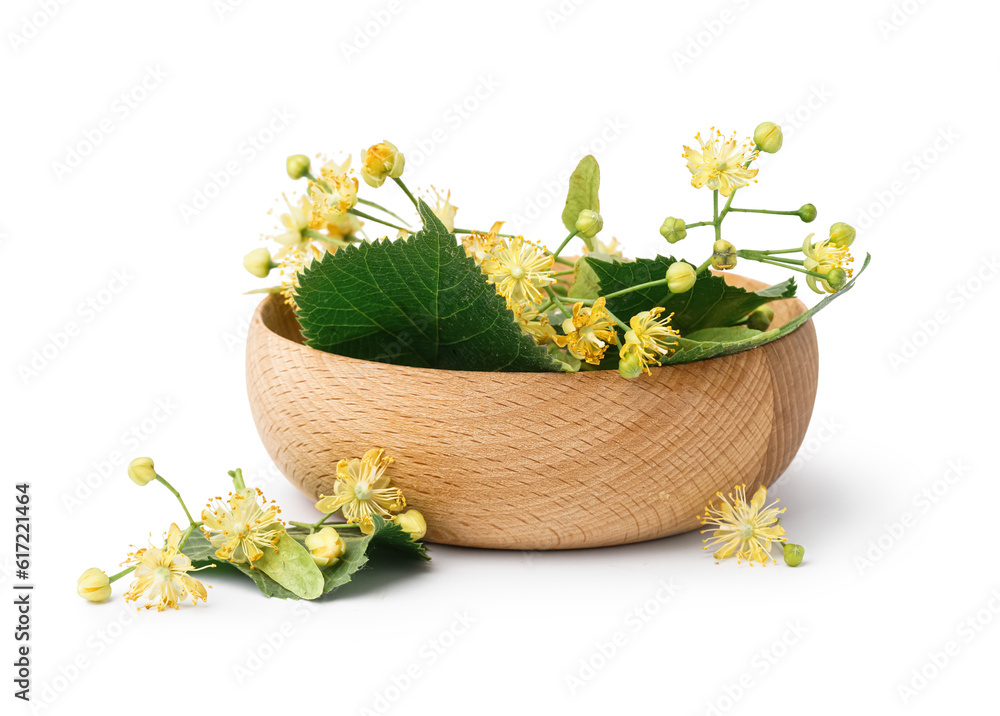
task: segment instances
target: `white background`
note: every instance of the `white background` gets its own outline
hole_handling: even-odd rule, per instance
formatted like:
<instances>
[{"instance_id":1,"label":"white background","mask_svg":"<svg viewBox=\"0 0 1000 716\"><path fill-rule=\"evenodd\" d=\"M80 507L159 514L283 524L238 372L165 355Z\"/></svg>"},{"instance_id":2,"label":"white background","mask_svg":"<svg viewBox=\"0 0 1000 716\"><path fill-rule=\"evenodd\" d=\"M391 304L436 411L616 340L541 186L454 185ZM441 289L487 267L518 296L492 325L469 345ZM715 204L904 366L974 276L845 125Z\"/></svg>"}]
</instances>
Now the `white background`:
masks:
<instances>
[{"instance_id":1,"label":"white background","mask_svg":"<svg viewBox=\"0 0 1000 716\"><path fill-rule=\"evenodd\" d=\"M3 647L4 711L11 702L14 482L33 483L33 687L42 713L129 708L155 714L195 709L364 713L404 713L770 713L939 713L994 709L1000 609L996 547L997 251L996 211L997 5L989 2L726 0L698 3L381 0L374 2L65 2L8 0L3 11L0 225L7 292L3 347ZM434 546L430 566L365 572L333 600L311 605L264 599L246 582L212 576L209 603L158 615L124 607L121 582L112 601L94 606L75 596L76 576L90 565L113 571L128 547L184 516L161 488L138 489L124 477L127 459L147 453L193 505L227 487L226 470L239 466L292 516L312 516L311 504L276 473L258 440L243 389L243 335L257 298L241 293L260 284L239 263L275 225L275 198L297 187L283 174L287 154L353 152L386 138L406 152L410 187L452 189L460 226L487 227L498 218L552 247L565 235L559 221L566 174L586 151L601 161L604 237L618 236L631 256L668 250L656 231L667 214L700 221L710 212L709 192L691 189L680 147L711 125L746 136L763 119L783 124L786 146L761 162L760 182L741 194L742 205L791 209L813 201L820 217L808 227L792 217L731 216L725 228L737 247L784 248L840 219L859 226L855 254L874 253L873 265L854 291L817 319L821 358L820 388L809 438L775 492L788 509L782 524L807 553L801 568L716 565L694 534L628 547L557 553L491 552ZM699 261L712 240L704 228L676 248ZM374 198L405 209L405 200L388 184ZM213 196L194 216L184 212L199 193ZM783 277L752 264L741 269L769 280Z\"/></svg>"}]
</instances>

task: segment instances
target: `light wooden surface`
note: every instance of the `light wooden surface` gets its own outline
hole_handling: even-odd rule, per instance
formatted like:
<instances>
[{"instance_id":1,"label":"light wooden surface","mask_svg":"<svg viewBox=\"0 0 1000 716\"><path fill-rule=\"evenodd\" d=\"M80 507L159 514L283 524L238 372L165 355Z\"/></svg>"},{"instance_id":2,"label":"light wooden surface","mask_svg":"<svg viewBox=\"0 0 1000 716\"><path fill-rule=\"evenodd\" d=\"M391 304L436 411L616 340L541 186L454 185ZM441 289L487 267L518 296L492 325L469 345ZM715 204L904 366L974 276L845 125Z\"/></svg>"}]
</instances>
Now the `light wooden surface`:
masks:
<instances>
[{"instance_id":1,"label":"light wooden surface","mask_svg":"<svg viewBox=\"0 0 1000 716\"><path fill-rule=\"evenodd\" d=\"M788 467L802 441L811 415L817 387L818 351L812 320L782 339L743 353L685 365L653 369L653 374L629 382L613 371L531 374L442 371L389 365L347 358L302 347L296 321L279 296L270 296L261 303L250 325L247 350L247 380L251 409L263 443L280 471L308 497L331 493L338 459L359 457L371 447L383 447L397 462L389 468L394 483L427 518L429 541L468 546L513 549L561 549L623 544L684 532L700 526L696 517L717 490L728 491L736 484L769 485ZM774 302L774 328L806 310L797 298ZM728 274L726 280L756 290L764 284Z\"/></svg>"}]
</instances>

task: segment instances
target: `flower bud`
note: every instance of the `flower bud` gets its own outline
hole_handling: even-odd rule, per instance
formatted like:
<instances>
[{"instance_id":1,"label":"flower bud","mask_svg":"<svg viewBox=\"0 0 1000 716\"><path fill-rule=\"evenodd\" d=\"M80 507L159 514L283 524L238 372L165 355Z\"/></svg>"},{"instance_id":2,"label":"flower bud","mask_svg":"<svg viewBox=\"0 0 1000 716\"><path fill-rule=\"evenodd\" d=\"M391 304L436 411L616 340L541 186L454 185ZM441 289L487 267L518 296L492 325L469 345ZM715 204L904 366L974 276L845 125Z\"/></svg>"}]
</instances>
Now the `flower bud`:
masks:
<instances>
[{"instance_id":1,"label":"flower bud","mask_svg":"<svg viewBox=\"0 0 1000 716\"><path fill-rule=\"evenodd\" d=\"M784 554L784 560L787 565L791 567L796 567L801 564L804 554L804 548L800 545L788 543L783 544Z\"/></svg>"},{"instance_id":2,"label":"flower bud","mask_svg":"<svg viewBox=\"0 0 1000 716\"><path fill-rule=\"evenodd\" d=\"M664 221L659 230L662 237L672 244L677 242L685 238L687 233L685 228L686 224L684 220L672 217L668 217Z\"/></svg>"},{"instance_id":3,"label":"flower bud","mask_svg":"<svg viewBox=\"0 0 1000 716\"><path fill-rule=\"evenodd\" d=\"M246 270L253 275L259 278L263 278L267 276L274 267L278 266L273 261L269 251L265 248L258 248L248 253L243 260L243 265Z\"/></svg>"},{"instance_id":4,"label":"flower bud","mask_svg":"<svg viewBox=\"0 0 1000 716\"><path fill-rule=\"evenodd\" d=\"M812 203L808 203L801 206L797 212L801 220L805 223L809 223L816 219L817 213L816 207Z\"/></svg>"},{"instance_id":5,"label":"flower bud","mask_svg":"<svg viewBox=\"0 0 1000 716\"><path fill-rule=\"evenodd\" d=\"M329 526L307 536L304 541L305 546L309 551L316 565L321 568L334 564L343 553L345 548L345 542L335 528Z\"/></svg>"},{"instance_id":6,"label":"flower bud","mask_svg":"<svg viewBox=\"0 0 1000 716\"><path fill-rule=\"evenodd\" d=\"M747 319L746 324L748 328L761 331L767 331L774 317L774 311L768 306L762 306L751 313Z\"/></svg>"},{"instance_id":7,"label":"flower bud","mask_svg":"<svg viewBox=\"0 0 1000 716\"><path fill-rule=\"evenodd\" d=\"M393 517L394 521L415 541L422 539L426 533L427 527L425 519L421 513L413 508Z\"/></svg>"},{"instance_id":8,"label":"flower bud","mask_svg":"<svg viewBox=\"0 0 1000 716\"><path fill-rule=\"evenodd\" d=\"M109 578L103 571L97 568L89 568L78 578L78 595L87 600L96 603L104 601L110 596L112 591Z\"/></svg>"},{"instance_id":9,"label":"flower bud","mask_svg":"<svg viewBox=\"0 0 1000 716\"><path fill-rule=\"evenodd\" d=\"M148 457L140 457L134 459L129 463L128 470L128 477L135 483L140 486L144 486L155 479L157 475L154 469L154 463L152 459Z\"/></svg>"},{"instance_id":10,"label":"flower bud","mask_svg":"<svg viewBox=\"0 0 1000 716\"><path fill-rule=\"evenodd\" d=\"M580 236L587 239L594 238L603 227L603 218L599 213L588 209L583 209L579 214L575 224L575 227Z\"/></svg>"},{"instance_id":11,"label":"flower bud","mask_svg":"<svg viewBox=\"0 0 1000 716\"><path fill-rule=\"evenodd\" d=\"M856 230L850 225L843 222L837 222L831 226L830 233L830 244L838 247L849 248L853 243L856 236Z\"/></svg>"},{"instance_id":12,"label":"flower bud","mask_svg":"<svg viewBox=\"0 0 1000 716\"><path fill-rule=\"evenodd\" d=\"M301 178L310 172L311 164L310 159L305 155L300 154L289 156L286 161L286 169L290 178L296 180Z\"/></svg>"},{"instance_id":13,"label":"flower bud","mask_svg":"<svg viewBox=\"0 0 1000 716\"><path fill-rule=\"evenodd\" d=\"M775 153L780 150L783 140L783 135L780 126L772 122L762 122L756 129L753 136L754 143L763 151L769 153Z\"/></svg>"},{"instance_id":14,"label":"flower bud","mask_svg":"<svg viewBox=\"0 0 1000 716\"><path fill-rule=\"evenodd\" d=\"M711 265L718 270L726 270L734 268L737 263L737 257L736 250L733 244L725 240L719 239L713 245L713 253L711 259Z\"/></svg>"},{"instance_id":15,"label":"flower bud","mask_svg":"<svg viewBox=\"0 0 1000 716\"><path fill-rule=\"evenodd\" d=\"M669 266L666 272L667 286L671 293L683 293L691 289L694 285L697 277L694 267L687 263L682 261L676 261Z\"/></svg>"},{"instance_id":16,"label":"flower bud","mask_svg":"<svg viewBox=\"0 0 1000 716\"><path fill-rule=\"evenodd\" d=\"M835 291L843 287L847 281L847 274L844 269L834 267L827 272L825 280L828 285Z\"/></svg>"},{"instance_id":17,"label":"flower bud","mask_svg":"<svg viewBox=\"0 0 1000 716\"><path fill-rule=\"evenodd\" d=\"M630 380L638 377L642 372L642 364L638 355L632 352L620 359L618 367L619 372L622 377Z\"/></svg>"},{"instance_id":18,"label":"flower bud","mask_svg":"<svg viewBox=\"0 0 1000 716\"><path fill-rule=\"evenodd\" d=\"M361 157L361 167L360 172L364 180L369 186L377 188L381 186L386 178L399 178L403 172L405 161L404 155L391 143L385 141L374 145L363 151Z\"/></svg>"}]
</instances>

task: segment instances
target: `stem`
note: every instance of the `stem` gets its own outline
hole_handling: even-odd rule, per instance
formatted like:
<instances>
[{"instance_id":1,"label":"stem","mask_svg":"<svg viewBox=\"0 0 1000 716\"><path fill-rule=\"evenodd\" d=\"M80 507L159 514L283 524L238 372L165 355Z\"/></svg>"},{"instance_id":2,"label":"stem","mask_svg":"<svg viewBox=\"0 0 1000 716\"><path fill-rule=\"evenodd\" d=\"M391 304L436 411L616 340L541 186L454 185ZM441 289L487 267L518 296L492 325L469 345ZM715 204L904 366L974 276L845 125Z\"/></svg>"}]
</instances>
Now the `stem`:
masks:
<instances>
[{"instance_id":1,"label":"stem","mask_svg":"<svg viewBox=\"0 0 1000 716\"><path fill-rule=\"evenodd\" d=\"M109 583L112 583L121 578L132 572L136 568L136 564L132 566L127 568L116 574L109 577Z\"/></svg>"},{"instance_id":2,"label":"stem","mask_svg":"<svg viewBox=\"0 0 1000 716\"><path fill-rule=\"evenodd\" d=\"M732 208L729 210L733 212L750 213L756 213L778 215L790 215L799 216L799 210L787 211L769 210L759 209L737 208Z\"/></svg>"},{"instance_id":3,"label":"stem","mask_svg":"<svg viewBox=\"0 0 1000 716\"><path fill-rule=\"evenodd\" d=\"M488 234L488 232L481 231L477 230L472 230L456 228L452 233L457 234ZM495 235L503 238L515 238L516 235L499 233Z\"/></svg>"},{"instance_id":4,"label":"stem","mask_svg":"<svg viewBox=\"0 0 1000 716\"><path fill-rule=\"evenodd\" d=\"M287 524L296 528L313 532L318 525L332 527L336 529L360 529L359 524L343 523L329 523L324 525L323 522L312 524L291 521ZM323 518L325 520L329 515Z\"/></svg>"},{"instance_id":5,"label":"stem","mask_svg":"<svg viewBox=\"0 0 1000 716\"><path fill-rule=\"evenodd\" d=\"M720 226L722 221L728 213L732 210L731 205L736 194L737 190L733 189L722 211L719 216L719 220Z\"/></svg>"},{"instance_id":6,"label":"stem","mask_svg":"<svg viewBox=\"0 0 1000 716\"><path fill-rule=\"evenodd\" d=\"M575 272L574 268L569 270L561 271L553 273L553 276L561 276L565 275L574 274Z\"/></svg>"},{"instance_id":7,"label":"stem","mask_svg":"<svg viewBox=\"0 0 1000 716\"><path fill-rule=\"evenodd\" d=\"M183 509L191 525L195 525L195 522L179 493L167 480L157 474L155 479L162 484L176 497Z\"/></svg>"},{"instance_id":8,"label":"stem","mask_svg":"<svg viewBox=\"0 0 1000 716\"><path fill-rule=\"evenodd\" d=\"M700 274L709 266L711 262L712 257L711 255L700 265L699 265L695 271L696 275Z\"/></svg>"},{"instance_id":9,"label":"stem","mask_svg":"<svg viewBox=\"0 0 1000 716\"><path fill-rule=\"evenodd\" d=\"M388 209L376 203L359 197L357 202L375 208L376 208L397 219L407 226L409 226L408 222L402 217Z\"/></svg>"},{"instance_id":10,"label":"stem","mask_svg":"<svg viewBox=\"0 0 1000 716\"><path fill-rule=\"evenodd\" d=\"M668 284L668 280L666 278L641 284L640 284L605 295L606 299L617 297L634 291L646 288L664 285Z\"/></svg>"},{"instance_id":11,"label":"stem","mask_svg":"<svg viewBox=\"0 0 1000 716\"><path fill-rule=\"evenodd\" d=\"M808 275L824 281L828 279L826 275L802 269L795 266L782 263L769 259L763 258L759 258L757 259L753 259L765 264L774 265Z\"/></svg>"},{"instance_id":12,"label":"stem","mask_svg":"<svg viewBox=\"0 0 1000 716\"><path fill-rule=\"evenodd\" d=\"M554 259L558 258L561 252L565 247L579 232L578 230L574 229L564 240L557 249L552 255Z\"/></svg>"},{"instance_id":13,"label":"stem","mask_svg":"<svg viewBox=\"0 0 1000 716\"><path fill-rule=\"evenodd\" d=\"M401 179L397 178L393 178L393 180L403 191L413 204L415 208L419 210L419 204L410 191L406 186Z\"/></svg>"},{"instance_id":14,"label":"stem","mask_svg":"<svg viewBox=\"0 0 1000 716\"><path fill-rule=\"evenodd\" d=\"M399 230L410 232L411 230L405 227L394 224L380 219L360 211L355 208L351 208L348 212L349 213L368 220Z\"/></svg>"},{"instance_id":15,"label":"stem","mask_svg":"<svg viewBox=\"0 0 1000 716\"><path fill-rule=\"evenodd\" d=\"M232 479L234 484L234 489L238 492L242 492L247 489L243 480L242 471L239 467L237 469L227 472Z\"/></svg>"},{"instance_id":16,"label":"stem","mask_svg":"<svg viewBox=\"0 0 1000 716\"><path fill-rule=\"evenodd\" d=\"M568 318L572 318L572 312L567 310L567 309L560 298L550 286L546 286L546 290L552 300L563 314Z\"/></svg>"},{"instance_id":17,"label":"stem","mask_svg":"<svg viewBox=\"0 0 1000 716\"><path fill-rule=\"evenodd\" d=\"M715 237L716 241L721 240L721 222L719 214L719 208L718 204L719 194L719 190L713 190L713 210Z\"/></svg>"},{"instance_id":18,"label":"stem","mask_svg":"<svg viewBox=\"0 0 1000 716\"><path fill-rule=\"evenodd\" d=\"M714 225L714 221L701 221L703 222L698 222L687 224L685 224L685 229L709 225Z\"/></svg>"},{"instance_id":19,"label":"stem","mask_svg":"<svg viewBox=\"0 0 1000 716\"><path fill-rule=\"evenodd\" d=\"M348 242L326 236L315 230L306 228L301 233L306 237L327 243L336 245L342 248L350 245L350 243Z\"/></svg>"}]
</instances>

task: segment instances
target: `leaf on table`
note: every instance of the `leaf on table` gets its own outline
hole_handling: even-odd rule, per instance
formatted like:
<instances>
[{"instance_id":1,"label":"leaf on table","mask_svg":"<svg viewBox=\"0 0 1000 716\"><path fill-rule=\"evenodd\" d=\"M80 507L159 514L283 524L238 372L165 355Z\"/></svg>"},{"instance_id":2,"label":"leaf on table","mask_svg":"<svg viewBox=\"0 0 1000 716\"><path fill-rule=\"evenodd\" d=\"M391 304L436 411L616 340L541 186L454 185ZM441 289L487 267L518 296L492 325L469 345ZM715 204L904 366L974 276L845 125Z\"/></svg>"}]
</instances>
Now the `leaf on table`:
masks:
<instances>
[{"instance_id":1,"label":"leaf on table","mask_svg":"<svg viewBox=\"0 0 1000 716\"><path fill-rule=\"evenodd\" d=\"M309 552L305 547L286 533L282 533L275 545L276 549L266 549L261 557L253 563L254 571L258 570L266 574L269 578L297 596L306 599L314 599L323 593L323 576Z\"/></svg>"},{"instance_id":2,"label":"leaf on table","mask_svg":"<svg viewBox=\"0 0 1000 716\"><path fill-rule=\"evenodd\" d=\"M326 254L302 273L296 294L297 314L307 345L317 349L364 360L431 368L480 371L536 372L558 371L559 367L533 339L522 332L503 299L423 200L418 203L425 228L405 240L366 243Z\"/></svg>"},{"instance_id":3,"label":"leaf on table","mask_svg":"<svg viewBox=\"0 0 1000 716\"><path fill-rule=\"evenodd\" d=\"M588 155L581 160L569 179L568 195L561 217L564 225L569 232L574 231L577 219L581 211L588 209L599 213L600 207L598 194L600 181L600 172L598 163L594 156ZM588 242L588 247L593 248L592 244Z\"/></svg>"},{"instance_id":4,"label":"leaf on table","mask_svg":"<svg viewBox=\"0 0 1000 716\"><path fill-rule=\"evenodd\" d=\"M698 276L693 287L688 292L677 294L671 293L665 284L634 291L607 300L607 308L620 319L626 322L637 313L659 306L664 308L667 314L673 313L672 326L685 336L701 329L730 326L737 323L757 308L771 301L794 297L796 286L793 278L755 292L727 284L723 278L706 271ZM609 262L592 260L584 257L599 278L602 296L641 284L664 279L668 267L677 260L671 257L658 256L654 259L639 259L628 262Z\"/></svg>"}]
</instances>

